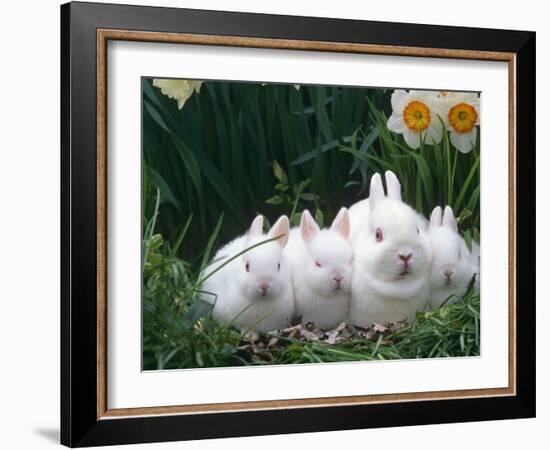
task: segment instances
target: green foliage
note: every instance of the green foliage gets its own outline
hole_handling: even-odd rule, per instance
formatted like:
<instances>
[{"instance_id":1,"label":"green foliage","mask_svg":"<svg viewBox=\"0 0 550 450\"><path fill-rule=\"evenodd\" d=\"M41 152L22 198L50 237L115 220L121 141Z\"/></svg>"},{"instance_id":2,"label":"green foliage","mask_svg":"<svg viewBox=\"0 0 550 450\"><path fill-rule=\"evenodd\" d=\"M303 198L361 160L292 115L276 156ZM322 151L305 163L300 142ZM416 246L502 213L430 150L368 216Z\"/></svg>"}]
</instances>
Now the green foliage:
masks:
<instances>
[{"instance_id":1,"label":"green foliage","mask_svg":"<svg viewBox=\"0 0 550 450\"><path fill-rule=\"evenodd\" d=\"M288 213L291 225L296 226L300 223L301 212L305 209L312 209L319 226L323 227L324 221L324 216L321 207L321 200L319 195L305 191L311 183L311 178L304 179L297 185L290 186L288 180L286 173L282 167L275 160L273 163L273 173L278 182L275 186L275 194L266 201L267 204L279 206L282 211L291 211Z\"/></svg>"},{"instance_id":2,"label":"green foliage","mask_svg":"<svg viewBox=\"0 0 550 450\"><path fill-rule=\"evenodd\" d=\"M176 102L168 98L152 85L152 80L146 78L143 82L143 143L144 179L161 193L162 215L159 219L158 231L172 242L181 225L193 213L194 219L188 231L191 238L186 246L178 248L178 254L185 259L191 259L204 248L209 232L217 222L220 212L225 212L224 226L220 233L220 242L225 242L243 232L256 214L262 213L272 224L280 214L291 215L294 203L266 201L281 193L275 186L288 186L293 202L300 187L306 196L298 208L314 205L326 219L334 217L340 207L355 202L360 190L352 185L346 188L352 157L336 150L361 138L357 130L373 128L366 96L378 105L388 103L388 95L382 90L318 86L303 86L298 90L292 86L229 82L205 82L199 94L193 94L179 111ZM155 193L151 188L145 195L144 218L151 216L153 205L146 197ZM284 170L286 182L281 184L274 171L273 160ZM321 205L306 199L315 197Z\"/></svg>"}]
</instances>

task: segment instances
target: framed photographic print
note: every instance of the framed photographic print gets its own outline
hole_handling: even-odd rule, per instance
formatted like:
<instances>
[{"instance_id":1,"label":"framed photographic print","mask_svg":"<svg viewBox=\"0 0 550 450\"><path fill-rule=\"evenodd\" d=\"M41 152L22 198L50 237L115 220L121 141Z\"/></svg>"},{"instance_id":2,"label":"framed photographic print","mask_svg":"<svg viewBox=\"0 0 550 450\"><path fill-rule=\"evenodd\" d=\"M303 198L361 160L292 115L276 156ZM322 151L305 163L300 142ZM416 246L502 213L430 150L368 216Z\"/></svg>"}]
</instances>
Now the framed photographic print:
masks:
<instances>
[{"instance_id":1,"label":"framed photographic print","mask_svg":"<svg viewBox=\"0 0 550 450\"><path fill-rule=\"evenodd\" d=\"M69 2L61 7L62 100L62 194L61 441L69 447L530 417L535 415L535 178L535 33L529 32Z\"/></svg>"}]
</instances>

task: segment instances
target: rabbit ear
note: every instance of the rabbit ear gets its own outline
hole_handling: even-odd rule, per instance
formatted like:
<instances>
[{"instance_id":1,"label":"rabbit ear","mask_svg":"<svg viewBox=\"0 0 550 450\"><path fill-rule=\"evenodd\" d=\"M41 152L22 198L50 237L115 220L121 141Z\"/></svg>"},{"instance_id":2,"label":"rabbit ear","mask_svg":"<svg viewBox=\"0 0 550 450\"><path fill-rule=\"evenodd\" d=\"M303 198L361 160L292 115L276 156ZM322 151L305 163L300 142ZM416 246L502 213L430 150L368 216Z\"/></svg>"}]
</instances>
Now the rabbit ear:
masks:
<instances>
[{"instance_id":1,"label":"rabbit ear","mask_svg":"<svg viewBox=\"0 0 550 450\"><path fill-rule=\"evenodd\" d=\"M374 209L376 203L385 197L385 195L380 174L376 173L372 176L371 180L369 194L369 205L371 209Z\"/></svg>"},{"instance_id":2,"label":"rabbit ear","mask_svg":"<svg viewBox=\"0 0 550 450\"><path fill-rule=\"evenodd\" d=\"M451 229L456 232L458 232L458 229L456 220L453 212L450 206L446 206L444 211L443 218L443 225Z\"/></svg>"},{"instance_id":3,"label":"rabbit ear","mask_svg":"<svg viewBox=\"0 0 550 450\"><path fill-rule=\"evenodd\" d=\"M433 209L430 219L430 228L434 228L438 227L442 225L442 211L440 206L438 206Z\"/></svg>"},{"instance_id":4,"label":"rabbit ear","mask_svg":"<svg viewBox=\"0 0 550 450\"><path fill-rule=\"evenodd\" d=\"M263 234L263 217L262 215L258 215L253 221L249 231L249 235L252 236L259 236Z\"/></svg>"},{"instance_id":5,"label":"rabbit ear","mask_svg":"<svg viewBox=\"0 0 550 450\"><path fill-rule=\"evenodd\" d=\"M350 231L350 223L349 216L348 212L346 208L341 208L339 212L333 221L330 230L339 233L346 241L349 237Z\"/></svg>"},{"instance_id":6,"label":"rabbit ear","mask_svg":"<svg viewBox=\"0 0 550 450\"><path fill-rule=\"evenodd\" d=\"M289 232L290 226L289 221L287 216L283 215L277 221L268 232L268 238L274 238L278 236L282 236L275 242L280 245L281 249L285 247L288 241L289 237Z\"/></svg>"},{"instance_id":7,"label":"rabbit ear","mask_svg":"<svg viewBox=\"0 0 550 450\"><path fill-rule=\"evenodd\" d=\"M303 211L301 216L300 227L301 235L304 242L310 242L313 237L321 230L307 209Z\"/></svg>"},{"instance_id":8,"label":"rabbit ear","mask_svg":"<svg viewBox=\"0 0 550 450\"><path fill-rule=\"evenodd\" d=\"M401 201L401 186L399 181L397 177L394 172L388 170L385 172L385 176L387 189L387 197L396 200Z\"/></svg>"}]
</instances>

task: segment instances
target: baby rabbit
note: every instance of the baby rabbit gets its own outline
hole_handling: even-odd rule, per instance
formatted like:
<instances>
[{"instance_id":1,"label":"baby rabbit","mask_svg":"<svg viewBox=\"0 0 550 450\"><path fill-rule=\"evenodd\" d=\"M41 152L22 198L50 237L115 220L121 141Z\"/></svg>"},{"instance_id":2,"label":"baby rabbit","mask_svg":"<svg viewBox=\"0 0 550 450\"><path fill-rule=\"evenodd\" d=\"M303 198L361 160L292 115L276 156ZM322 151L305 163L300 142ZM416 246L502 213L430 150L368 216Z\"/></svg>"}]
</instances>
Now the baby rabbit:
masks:
<instances>
[{"instance_id":1,"label":"baby rabbit","mask_svg":"<svg viewBox=\"0 0 550 450\"><path fill-rule=\"evenodd\" d=\"M290 264L295 297L297 315L301 316L303 325L311 321L321 329L331 329L348 319L349 311L353 252L348 241L350 228L348 212L346 208L342 208L337 215L330 228L321 230L307 209L302 213L300 227L291 229L289 242L284 252Z\"/></svg>"},{"instance_id":2,"label":"baby rabbit","mask_svg":"<svg viewBox=\"0 0 550 450\"><path fill-rule=\"evenodd\" d=\"M352 289L350 316L352 323L365 328L373 323L381 324L407 319L412 320L417 311L423 310L429 299L430 290L429 279L431 256L431 251L424 227L418 213L401 201L401 188L398 180L393 172L387 170L385 174L388 196L385 195L380 174L376 173L371 180L367 210L358 211L360 223L353 225L356 216L350 213L350 220L355 232L352 243L354 254Z\"/></svg>"},{"instance_id":3,"label":"baby rabbit","mask_svg":"<svg viewBox=\"0 0 550 450\"><path fill-rule=\"evenodd\" d=\"M431 290L431 306L438 309L445 301L452 302L458 300L458 296L463 296L468 291L476 273L476 269L465 241L459 234L456 220L451 208L446 205L444 213L439 206L432 211L429 227L429 237L432 250L432 262L430 278Z\"/></svg>"},{"instance_id":4,"label":"baby rabbit","mask_svg":"<svg viewBox=\"0 0 550 450\"><path fill-rule=\"evenodd\" d=\"M479 294L480 290L480 247L478 242L472 240L471 257L476 273L475 272L474 288Z\"/></svg>"},{"instance_id":5,"label":"baby rabbit","mask_svg":"<svg viewBox=\"0 0 550 450\"><path fill-rule=\"evenodd\" d=\"M367 227L369 222L370 204L369 197L353 204L349 209L350 223L350 240L353 242L359 234ZM400 184L395 174L391 171L386 171L385 175L387 180L389 176L395 183L387 183L388 197L401 201L401 189ZM427 233L428 225L428 221L422 214L416 213L419 228L423 231Z\"/></svg>"},{"instance_id":6,"label":"baby rabbit","mask_svg":"<svg viewBox=\"0 0 550 450\"><path fill-rule=\"evenodd\" d=\"M247 234L237 238L224 246L218 251L203 275L206 279L202 287L203 299L214 305L213 318L223 324L231 324L243 331L255 330L260 331L268 331L288 327L294 312L294 301L289 268L282 251L289 240L289 222L286 216L281 216L266 235L262 234L263 216L256 216ZM258 243L281 235L277 240L262 244L242 254L217 271L213 272L230 258Z\"/></svg>"}]
</instances>

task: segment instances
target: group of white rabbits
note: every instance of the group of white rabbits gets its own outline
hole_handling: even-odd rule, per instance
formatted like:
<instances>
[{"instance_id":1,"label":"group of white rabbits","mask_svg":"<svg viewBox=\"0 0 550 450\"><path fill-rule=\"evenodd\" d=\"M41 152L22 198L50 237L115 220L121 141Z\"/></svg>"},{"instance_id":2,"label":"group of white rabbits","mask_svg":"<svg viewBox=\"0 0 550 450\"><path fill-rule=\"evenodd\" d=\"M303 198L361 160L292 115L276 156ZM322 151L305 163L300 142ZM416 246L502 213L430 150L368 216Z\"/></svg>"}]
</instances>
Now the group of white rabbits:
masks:
<instances>
[{"instance_id":1,"label":"group of white rabbits","mask_svg":"<svg viewBox=\"0 0 550 450\"><path fill-rule=\"evenodd\" d=\"M430 307L436 308L473 288L479 290L480 267L479 245L473 242L471 252L459 233L452 209L448 205L443 211L439 206L434 209L429 222L401 200L401 186L395 174L389 170L385 173L387 196L384 190L380 174L376 173L371 180L369 197L339 211L330 228L321 230L307 209L302 213L300 226L291 229L287 216L280 217L265 236L263 232L263 216L257 216L246 234L235 239L220 249L204 272L203 299L213 304L213 316L220 323L233 325L243 331L270 331L287 327L293 318L301 317L302 324L310 322L323 329L332 329L344 321L362 327L414 318L416 312ZM228 259L254 246L228 263ZM278 237L269 242L260 243Z\"/></svg>"}]
</instances>

